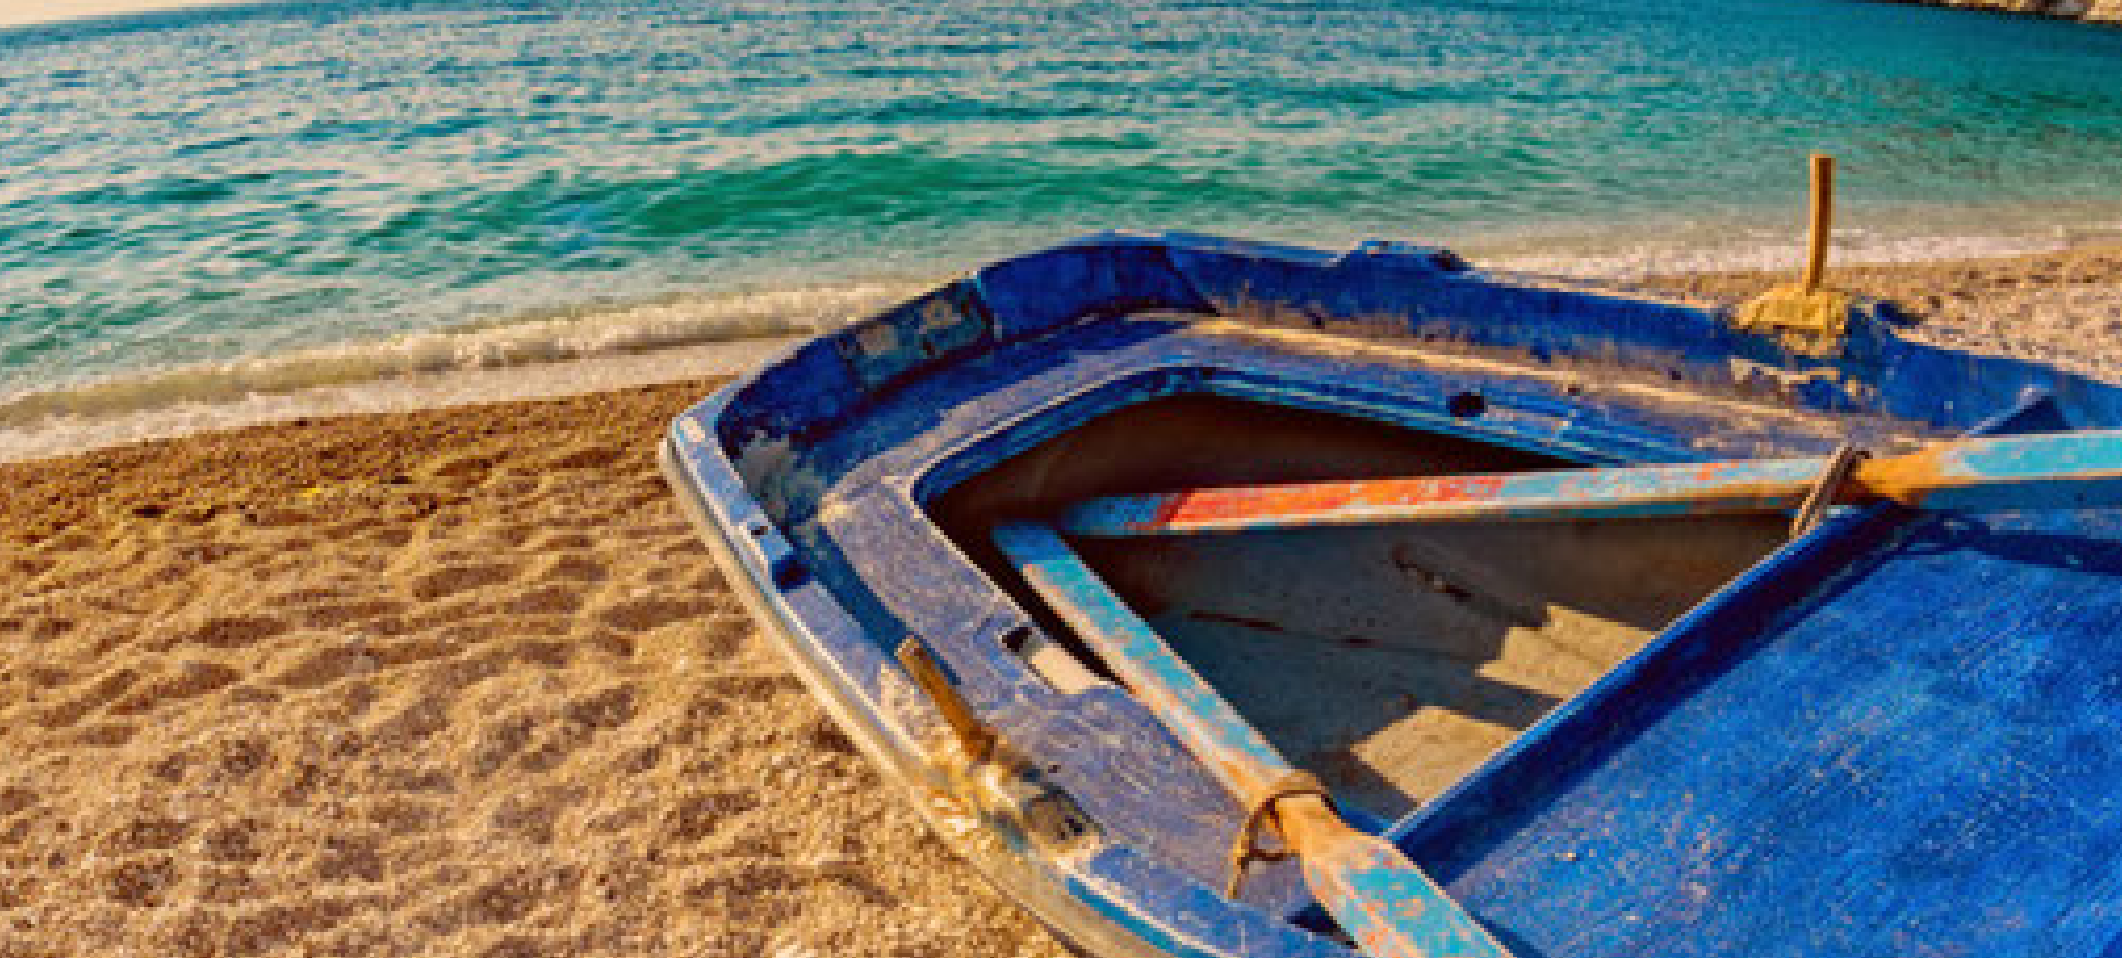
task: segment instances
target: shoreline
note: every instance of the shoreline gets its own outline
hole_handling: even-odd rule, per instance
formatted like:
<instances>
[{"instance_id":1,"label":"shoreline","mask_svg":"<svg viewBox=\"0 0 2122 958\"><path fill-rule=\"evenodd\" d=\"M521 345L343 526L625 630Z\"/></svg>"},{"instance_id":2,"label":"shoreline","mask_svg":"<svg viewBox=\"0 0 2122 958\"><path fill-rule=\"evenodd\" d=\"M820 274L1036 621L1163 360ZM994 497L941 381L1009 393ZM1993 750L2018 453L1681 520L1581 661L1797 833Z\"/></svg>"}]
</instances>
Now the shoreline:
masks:
<instances>
[{"instance_id":1,"label":"shoreline","mask_svg":"<svg viewBox=\"0 0 2122 958\"><path fill-rule=\"evenodd\" d=\"M547 398L300 418L0 465L0 642L0 856L0 953L190 955L317 953L371 955L688 954L734 958L899 954L949 958L1061 958L1064 949L945 850L824 717L749 622L677 509L654 464L655 441L672 417L725 379L690 378ZM1833 269L1831 284L1904 301L1935 341L1987 343L2112 371L2122 344L2122 250L2101 248L1986 260ZM1679 294L1743 298L1788 274L1740 272L1657 276L1640 284Z\"/></svg>"},{"instance_id":2,"label":"shoreline","mask_svg":"<svg viewBox=\"0 0 2122 958\"><path fill-rule=\"evenodd\" d=\"M853 286L782 291L621 308L572 318L428 333L212 367L154 372L54 391L0 397L0 464L66 457L143 441L175 439L264 424L350 413L402 412L586 394L744 371L811 333L859 318L935 284L864 282ZM2101 342L2122 334L2122 243L2104 237L2090 243L2029 243L2036 250L1956 256L1961 247L1933 239L1920 248L1859 249L1889 258L1831 268L1830 285L1898 302L1920 322L1906 334L1942 346L2025 358L2100 377L2122 379L2122 363L2102 355ZM1799 248L1762 247L1730 266L1643 251L1562 257L1523 253L1474 258L1477 267L1560 275L1658 292L1737 302L1788 279L1789 272L1756 268L1760 260L1796 260Z\"/></svg>"},{"instance_id":3,"label":"shoreline","mask_svg":"<svg viewBox=\"0 0 2122 958\"><path fill-rule=\"evenodd\" d=\"M731 376L761 363L801 338L774 336L717 341L641 352L612 352L557 362L415 374L340 385L311 386L282 392L266 391L227 401L190 401L105 415L61 414L15 429L0 428L0 465L60 458L122 448L136 443L176 441L286 422L354 415L409 413L505 403L574 397L711 376Z\"/></svg>"}]
</instances>

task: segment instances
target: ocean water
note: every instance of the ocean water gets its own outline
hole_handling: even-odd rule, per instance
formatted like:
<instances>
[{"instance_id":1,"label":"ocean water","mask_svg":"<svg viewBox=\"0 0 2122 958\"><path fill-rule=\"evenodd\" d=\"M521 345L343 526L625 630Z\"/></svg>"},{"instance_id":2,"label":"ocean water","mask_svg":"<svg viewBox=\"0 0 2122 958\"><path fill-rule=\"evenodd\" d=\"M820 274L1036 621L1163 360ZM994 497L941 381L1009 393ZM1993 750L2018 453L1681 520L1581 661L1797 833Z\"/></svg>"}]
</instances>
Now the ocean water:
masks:
<instances>
[{"instance_id":1,"label":"ocean water","mask_svg":"<svg viewBox=\"0 0 2122 958\"><path fill-rule=\"evenodd\" d=\"M830 325L975 263L1098 229L1185 229L1336 246L1374 235L1440 242L1490 262L1592 273L1788 261L1797 239L1806 152L1823 148L1842 158L1840 242L1857 256L1904 257L2039 248L2122 231L2122 30L1857 0L924 0L920 3L805 0L456 0L449 2L260 3L0 31L0 457L13 436L64 426L65 443L92 443L102 418L184 406L194 424L218 421L200 408L295 392L798 333Z\"/></svg>"}]
</instances>

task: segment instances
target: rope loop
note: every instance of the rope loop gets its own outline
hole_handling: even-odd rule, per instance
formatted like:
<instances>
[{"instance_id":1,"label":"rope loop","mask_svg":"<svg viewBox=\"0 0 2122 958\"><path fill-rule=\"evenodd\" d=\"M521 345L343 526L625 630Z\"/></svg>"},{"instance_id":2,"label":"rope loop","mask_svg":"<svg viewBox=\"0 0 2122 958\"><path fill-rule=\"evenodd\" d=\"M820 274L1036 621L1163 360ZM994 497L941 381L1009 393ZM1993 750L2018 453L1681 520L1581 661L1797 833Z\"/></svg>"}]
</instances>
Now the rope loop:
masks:
<instances>
[{"instance_id":1,"label":"rope loop","mask_svg":"<svg viewBox=\"0 0 2122 958\"><path fill-rule=\"evenodd\" d=\"M1261 828L1276 802L1284 798L1300 795L1317 795L1332 807L1333 801L1324 784L1310 773L1293 769L1257 794L1247 807L1245 818L1233 839L1228 858L1229 866L1225 897L1236 899L1242 887L1249 865L1255 861L1276 861L1291 858L1294 853L1286 848L1264 848L1258 842Z\"/></svg>"},{"instance_id":2,"label":"rope loop","mask_svg":"<svg viewBox=\"0 0 2122 958\"><path fill-rule=\"evenodd\" d=\"M1869 457L1869 453L1855 445L1844 443L1831 455L1826 466L1811 488L1792 522L1789 535L1791 539L1801 538L1815 528L1834 504L1837 496L1853 475L1858 465Z\"/></svg>"}]
</instances>

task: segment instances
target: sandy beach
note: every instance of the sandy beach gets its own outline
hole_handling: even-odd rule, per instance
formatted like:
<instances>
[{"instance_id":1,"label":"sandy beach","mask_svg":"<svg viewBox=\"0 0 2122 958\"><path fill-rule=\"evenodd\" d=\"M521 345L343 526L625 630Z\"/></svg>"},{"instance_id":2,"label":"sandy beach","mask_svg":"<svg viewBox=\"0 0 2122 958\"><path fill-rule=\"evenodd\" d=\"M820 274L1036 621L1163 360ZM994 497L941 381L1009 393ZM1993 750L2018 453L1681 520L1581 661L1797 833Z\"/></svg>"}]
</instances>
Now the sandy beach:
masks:
<instances>
[{"instance_id":1,"label":"sandy beach","mask_svg":"<svg viewBox=\"0 0 2122 958\"><path fill-rule=\"evenodd\" d=\"M2122 379L2122 257L2122 247L2103 244L2021 256L1888 265L1850 265L1830 268L1829 286L1899 304L1917 323L1904 335L1951 348L2023 358L2106 379ZM1642 284L1651 288L1721 299L1742 299L1793 279L1789 274L1738 271L1681 274L1653 277Z\"/></svg>"},{"instance_id":2,"label":"sandy beach","mask_svg":"<svg viewBox=\"0 0 2122 958\"><path fill-rule=\"evenodd\" d=\"M680 516L654 465L654 441L669 418L715 385L702 380L547 400L289 422L0 467L0 770L0 956L352 955L1044 958L1062 949L932 838L826 720L749 623ZM1898 300L1923 321L1915 334L1941 343L2037 358L2088 371L2111 370L2122 331L2122 251L2085 250L2012 259L1839 270L1837 284ZM1654 280L1659 287L1707 295L1742 296L1783 276L1708 274Z\"/></svg>"},{"instance_id":3,"label":"sandy beach","mask_svg":"<svg viewBox=\"0 0 2122 958\"><path fill-rule=\"evenodd\" d=\"M292 955L1051 956L1060 950L934 841L825 719L753 630L677 511L653 463L660 425L715 385L700 381L557 400L282 424L0 468L0 571L0 858L0 955Z\"/></svg>"}]
</instances>

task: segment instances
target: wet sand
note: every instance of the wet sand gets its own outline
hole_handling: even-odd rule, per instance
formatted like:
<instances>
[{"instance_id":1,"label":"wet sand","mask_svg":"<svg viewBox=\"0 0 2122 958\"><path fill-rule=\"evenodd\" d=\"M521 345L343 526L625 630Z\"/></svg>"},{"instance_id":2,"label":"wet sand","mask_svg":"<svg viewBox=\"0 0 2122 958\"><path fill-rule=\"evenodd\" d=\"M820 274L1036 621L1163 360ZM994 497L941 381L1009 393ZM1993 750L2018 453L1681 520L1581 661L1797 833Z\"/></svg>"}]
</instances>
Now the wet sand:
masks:
<instances>
[{"instance_id":1,"label":"wet sand","mask_svg":"<svg viewBox=\"0 0 2122 958\"><path fill-rule=\"evenodd\" d=\"M653 443L668 418L713 386L698 381L550 400L293 422L0 467L0 810L0 956L95 955L848 956L1056 957L1061 948L941 847L829 724L749 623L678 513L653 464ZM1902 300L1932 340L2111 371L2122 335L2122 253L2106 249L1993 261L1839 270L1837 284ZM1659 279L1655 285L1701 294L1742 295L1783 277L1721 274Z\"/></svg>"}]
</instances>

